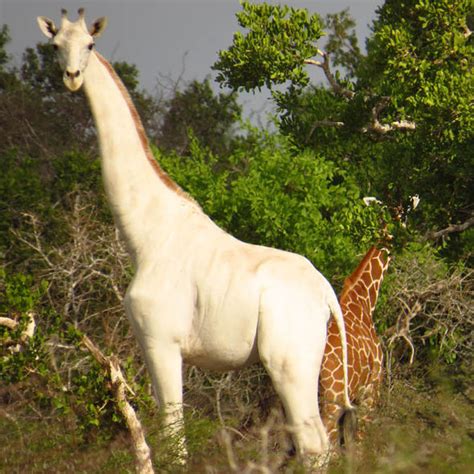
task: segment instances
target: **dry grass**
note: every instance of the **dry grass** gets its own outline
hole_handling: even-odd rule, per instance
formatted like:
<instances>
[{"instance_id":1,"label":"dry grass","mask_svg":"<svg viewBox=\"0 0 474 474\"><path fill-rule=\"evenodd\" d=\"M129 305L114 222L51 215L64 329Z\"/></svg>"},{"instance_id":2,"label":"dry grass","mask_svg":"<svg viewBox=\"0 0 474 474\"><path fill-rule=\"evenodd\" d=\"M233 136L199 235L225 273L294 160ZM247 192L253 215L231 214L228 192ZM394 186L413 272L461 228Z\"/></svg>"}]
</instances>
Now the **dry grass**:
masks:
<instances>
[{"instance_id":1,"label":"dry grass","mask_svg":"<svg viewBox=\"0 0 474 474\"><path fill-rule=\"evenodd\" d=\"M417 358L437 358L451 363L457 360L468 360L473 358L474 308L472 304L474 293L474 270L460 266L450 270L445 263L434 255L433 249L427 247L416 252L408 251L394 259L386 282L382 288L385 304L379 305L385 327L383 333L390 361L393 355L396 361L407 360L411 363Z\"/></svg>"},{"instance_id":2,"label":"dry grass","mask_svg":"<svg viewBox=\"0 0 474 474\"><path fill-rule=\"evenodd\" d=\"M380 406L351 457L334 459L329 466L329 473L461 473L474 471L473 397L468 388L472 366L457 375L431 369L416 369L416 363L428 360L430 344L434 341L443 348L442 356L431 360L445 359L454 353L468 364L472 340L466 336L472 328L472 272L449 272L433 259L411 261L409 257L396 263L386 285L389 289L382 298L382 312L386 326L386 342L392 365L387 375ZM156 472L229 473L304 472L302 466L286 454L291 447L279 403L263 368L257 367L216 376L190 367L184 372L186 431L190 456L187 470L175 464L173 441L162 438L157 410L150 405L141 405L139 414L145 426ZM122 360L133 359L132 382L143 380L144 368L121 307L121 300L129 271L126 254L111 226L99 224L95 216L96 209L86 201L77 198L67 222L70 238L64 247L46 248L41 239L41 224L29 215L30 231L17 236L34 253L40 274L50 282L47 303L72 324L82 330L101 346L119 355ZM103 473L134 472L134 462L127 433L117 429L106 432L96 428L86 437L78 435L76 413L62 414L49 406L45 409L34 395L40 392L46 399L52 388L39 376L34 374L19 384L0 388L0 472L17 473L59 473L72 472ZM68 390L71 369L87 372L87 355L50 338L47 342L52 370ZM400 364L411 356L411 344L416 350L413 367Z\"/></svg>"},{"instance_id":3,"label":"dry grass","mask_svg":"<svg viewBox=\"0 0 474 474\"><path fill-rule=\"evenodd\" d=\"M384 386L381 404L373 416L373 421L364 427L364 434L351 458L336 458L329 466L329 473L471 473L474 466L474 405L463 373L451 378L444 372L428 372L413 368L403 374L393 374L391 387ZM250 393L245 395L245 386L252 388L256 374L251 369L236 379L218 387L210 388L203 382L201 399L198 395L197 374L187 374L195 379L192 400L201 402L207 397L208 401L197 406L187 408L186 418L190 457L186 470L173 463L173 442L162 438L157 413L141 413L153 453L156 472L235 473L305 472L297 461L287 456L289 446L288 435L282 422L281 413L271 411L266 419L262 418L259 406L263 384L258 396L253 396L250 404L245 408ZM74 434L73 424L58 418L42 418L23 409L4 405L0 412L0 472L44 473L83 472L92 473L133 472L134 462L126 432L116 433L112 439L104 439L98 435L86 443ZM217 391L221 398L220 415L216 409ZM243 388L239 394L235 393L242 384Z\"/></svg>"}]
</instances>

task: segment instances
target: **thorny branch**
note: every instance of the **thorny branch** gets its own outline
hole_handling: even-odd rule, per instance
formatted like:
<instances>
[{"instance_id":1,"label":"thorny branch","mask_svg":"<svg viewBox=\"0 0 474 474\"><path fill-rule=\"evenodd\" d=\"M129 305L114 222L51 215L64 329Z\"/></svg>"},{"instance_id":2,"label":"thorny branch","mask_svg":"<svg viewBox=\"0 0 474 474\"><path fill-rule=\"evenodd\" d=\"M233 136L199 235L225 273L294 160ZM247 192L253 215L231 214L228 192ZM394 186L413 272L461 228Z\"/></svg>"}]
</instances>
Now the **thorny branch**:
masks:
<instances>
[{"instance_id":1,"label":"thorny branch","mask_svg":"<svg viewBox=\"0 0 474 474\"><path fill-rule=\"evenodd\" d=\"M42 243L42 227L37 217L30 213L23 213L23 217L29 222L30 228L29 232L16 230L12 231L16 238L25 245L32 249L45 266L43 276L50 282L48 294L54 307L58 307L58 301L62 301L62 308L57 308L66 318L72 320L75 325L86 318L88 312L86 308L90 307L91 297L102 289L104 281L120 304L123 299L123 276L127 274L126 268L127 256L122 244L116 234L109 235L114 232L112 227L104 227L100 228L94 215L95 209L85 201L83 196L75 195L73 202L73 209L67 223L70 231L71 239L69 244L60 248L45 249ZM61 294L62 297L52 296L52 292Z\"/></svg>"},{"instance_id":2,"label":"thorny branch","mask_svg":"<svg viewBox=\"0 0 474 474\"><path fill-rule=\"evenodd\" d=\"M401 297L397 297L398 301L404 309L404 311L400 313L400 316L395 325L388 330L387 329L386 336L390 335L387 343L390 353L390 360L395 341L401 338L407 343L411 351L409 363L413 364L415 356L415 348L410 334L412 321L417 315L421 309L421 305L417 302L412 309Z\"/></svg>"},{"instance_id":3,"label":"thorny branch","mask_svg":"<svg viewBox=\"0 0 474 474\"><path fill-rule=\"evenodd\" d=\"M456 270L441 281L436 275L441 271L436 261L421 269L416 261L407 261L400 267L395 267L395 274L397 278L397 284L394 288L394 293L389 297L392 303L388 309L387 320L392 322L390 326L385 332L388 351L387 363L390 364L394 351L403 347L397 345L397 341L403 341L410 349L410 365L415 360L415 346L418 351L434 340L439 352L439 356L446 357L468 358L472 356L472 339L465 334L471 334L474 328L474 316L470 302L473 290L474 271Z\"/></svg>"},{"instance_id":4,"label":"thorny branch","mask_svg":"<svg viewBox=\"0 0 474 474\"><path fill-rule=\"evenodd\" d=\"M136 346L124 314L122 301L130 270L127 253L113 226L102 222L96 216L98 209L87 192L64 197L71 200L72 209L64 221L64 229L70 237L65 243L59 246L47 246L44 242L44 223L33 213L23 213L24 225L19 229L12 230L19 242L31 249L39 267L38 276L48 282L46 294L51 307L63 320L93 337L98 333L109 348L113 348L119 355L136 351ZM64 375L66 391L71 385L71 373L83 365L88 358L78 360L72 348L61 343L53 337L46 342L51 363L55 371Z\"/></svg>"}]
</instances>

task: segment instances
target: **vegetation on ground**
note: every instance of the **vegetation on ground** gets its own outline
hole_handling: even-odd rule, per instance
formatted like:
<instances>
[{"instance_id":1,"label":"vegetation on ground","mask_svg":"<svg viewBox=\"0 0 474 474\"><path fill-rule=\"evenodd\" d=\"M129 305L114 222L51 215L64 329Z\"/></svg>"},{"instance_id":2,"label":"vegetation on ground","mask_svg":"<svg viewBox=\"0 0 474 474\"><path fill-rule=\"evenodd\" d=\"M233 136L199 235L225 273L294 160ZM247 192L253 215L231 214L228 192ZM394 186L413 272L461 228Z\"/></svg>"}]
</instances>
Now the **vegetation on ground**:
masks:
<instances>
[{"instance_id":1,"label":"vegetation on ground","mask_svg":"<svg viewBox=\"0 0 474 474\"><path fill-rule=\"evenodd\" d=\"M284 6L244 3L237 19L241 28L214 66L218 81L232 90L215 92L208 80L175 87L171 94L154 97L139 88L137 67L123 62L113 63L138 107L159 163L222 228L244 240L297 252L307 256L338 289L368 248L391 233L392 261L375 315L375 324L383 342L386 364L380 405L364 427L355 451L331 461L328 472L473 472L473 431L472 355L473 313L473 247L472 156L473 46L474 12L471 1L386 0L379 8L364 53L358 44L348 10L321 19L316 13ZM20 68L14 68L8 53L8 26L0 28L0 440L0 472L129 472L135 468L126 425L116 404L108 375L81 343L85 334L107 355L117 355L131 391L128 398L142 420L157 472L179 472L172 440L164 438L143 361L121 307L123 295L134 271L112 222L102 187L95 131L84 95L65 92L51 46L41 43L26 50ZM186 428L190 455L188 472L304 472L298 461L286 455L290 447L280 407L266 374L258 365L241 372L214 374L187 367L185 375ZM268 87L276 106L277 131L268 131L242 122L238 92ZM322 68L327 84L311 84L308 68Z\"/></svg>"}]
</instances>

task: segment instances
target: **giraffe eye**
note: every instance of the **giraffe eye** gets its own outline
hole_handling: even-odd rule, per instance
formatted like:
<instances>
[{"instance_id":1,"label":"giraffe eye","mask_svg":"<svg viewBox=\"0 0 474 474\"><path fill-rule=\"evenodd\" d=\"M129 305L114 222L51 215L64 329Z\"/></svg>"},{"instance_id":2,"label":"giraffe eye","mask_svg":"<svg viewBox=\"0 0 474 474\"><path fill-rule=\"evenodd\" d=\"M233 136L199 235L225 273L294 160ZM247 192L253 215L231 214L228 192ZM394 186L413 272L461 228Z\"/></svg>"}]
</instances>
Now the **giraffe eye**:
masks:
<instances>
[{"instance_id":1,"label":"giraffe eye","mask_svg":"<svg viewBox=\"0 0 474 474\"><path fill-rule=\"evenodd\" d=\"M94 43L92 43L88 45L88 49L91 50L94 48Z\"/></svg>"},{"instance_id":2,"label":"giraffe eye","mask_svg":"<svg viewBox=\"0 0 474 474\"><path fill-rule=\"evenodd\" d=\"M54 51L55 49L57 51L59 48L60 47L56 44L53 44Z\"/></svg>"}]
</instances>

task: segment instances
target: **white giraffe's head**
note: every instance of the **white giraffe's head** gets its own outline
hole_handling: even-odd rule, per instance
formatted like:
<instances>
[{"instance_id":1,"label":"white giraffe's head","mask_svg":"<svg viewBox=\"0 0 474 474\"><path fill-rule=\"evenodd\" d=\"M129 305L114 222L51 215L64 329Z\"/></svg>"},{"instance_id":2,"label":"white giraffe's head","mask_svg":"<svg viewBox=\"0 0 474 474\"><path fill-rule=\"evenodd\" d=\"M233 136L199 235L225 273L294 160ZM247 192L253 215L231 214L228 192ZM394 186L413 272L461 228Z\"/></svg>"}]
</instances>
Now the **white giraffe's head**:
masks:
<instances>
[{"instance_id":1,"label":"white giraffe's head","mask_svg":"<svg viewBox=\"0 0 474 474\"><path fill-rule=\"evenodd\" d=\"M52 39L53 46L57 51L58 60L63 72L63 80L67 88L72 91L77 91L81 86L83 82L83 74L87 66L90 53L94 46L94 40L102 33L106 26L107 21L104 16L94 21L89 29L86 26L84 15L84 9L79 9L79 19L74 22L69 21L67 17L67 11L63 9L60 28L58 29L52 20L46 17L41 16L37 18L38 23L41 30L48 38Z\"/></svg>"}]
</instances>

